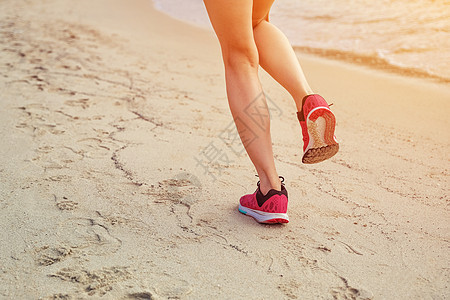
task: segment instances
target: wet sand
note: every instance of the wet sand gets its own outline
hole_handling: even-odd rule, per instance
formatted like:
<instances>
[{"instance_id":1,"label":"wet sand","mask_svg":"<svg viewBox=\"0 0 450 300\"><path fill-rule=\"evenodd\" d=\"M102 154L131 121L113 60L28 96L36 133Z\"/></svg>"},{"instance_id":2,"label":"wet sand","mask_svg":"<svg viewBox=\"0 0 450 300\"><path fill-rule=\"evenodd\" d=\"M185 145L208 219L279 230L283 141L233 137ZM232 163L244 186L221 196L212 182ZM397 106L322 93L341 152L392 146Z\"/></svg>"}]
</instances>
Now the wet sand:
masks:
<instances>
[{"instance_id":1,"label":"wet sand","mask_svg":"<svg viewBox=\"0 0 450 300\"><path fill-rule=\"evenodd\" d=\"M299 56L312 87L330 101L338 119L337 134L342 148L336 157L318 165L301 164L301 134L293 102L285 91L262 71L260 76L272 110L272 132L278 172L285 177L289 196L290 224L279 226L260 225L237 211L239 196L256 190L256 174L240 143L232 140L233 128L226 98L219 46L213 33L190 27L154 11L148 1L20 1L0 2L0 115L2 143L0 149L0 298L13 299L259 299L445 299L449 294L449 164L450 122L448 118L450 93L448 85L374 70L303 54Z\"/></svg>"}]
</instances>

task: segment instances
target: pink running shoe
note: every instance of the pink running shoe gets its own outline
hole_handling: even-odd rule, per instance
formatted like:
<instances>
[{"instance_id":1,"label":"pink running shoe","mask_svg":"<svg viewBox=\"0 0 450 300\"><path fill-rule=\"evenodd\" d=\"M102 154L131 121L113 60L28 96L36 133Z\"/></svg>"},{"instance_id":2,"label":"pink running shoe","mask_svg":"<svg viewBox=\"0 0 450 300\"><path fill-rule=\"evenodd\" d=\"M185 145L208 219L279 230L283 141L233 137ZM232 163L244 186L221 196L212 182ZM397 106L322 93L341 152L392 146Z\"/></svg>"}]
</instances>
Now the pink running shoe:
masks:
<instances>
[{"instance_id":1,"label":"pink running shoe","mask_svg":"<svg viewBox=\"0 0 450 300\"><path fill-rule=\"evenodd\" d=\"M339 145L334 135L336 122L334 114L331 111L326 101L320 95L314 94L303 97L302 111L296 113L302 129L304 143L303 150L304 152L302 162L306 164L311 164L320 162L330 158L336 154L339 149Z\"/></svg>"},{"instance_id":2,"label":"pink running shoe","mask_svg":"<svg viewBox=\"0 0 450 300\"><path fill-rule=\"evenodd\" d=\"M244 214L253 217L258 222L267 224L284 223L288 223L289 219L287 214L288 196L287 191L283 183L284 182L284 178L280 176L281 180L281 191L279 191L272 189L265 195L262 194L260 190L260 182L257 183L258 188L254 193L245 195L240 198L239 211Z\"/></svg>"}]
</instances>

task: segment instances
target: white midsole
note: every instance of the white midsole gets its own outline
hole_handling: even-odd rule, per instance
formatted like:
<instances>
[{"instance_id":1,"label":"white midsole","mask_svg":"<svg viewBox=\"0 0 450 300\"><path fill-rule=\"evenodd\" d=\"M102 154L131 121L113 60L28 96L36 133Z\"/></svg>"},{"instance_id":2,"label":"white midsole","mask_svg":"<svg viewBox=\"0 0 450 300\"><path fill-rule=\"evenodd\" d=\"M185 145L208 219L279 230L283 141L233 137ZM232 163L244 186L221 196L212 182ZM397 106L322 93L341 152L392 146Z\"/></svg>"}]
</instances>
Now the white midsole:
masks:
<instances>
[{"instance_id":1,"label":"white midsole","mask_svg":"<svg viewBox=\"0 0 450 300\"><path fill-rule=\"evenodd\" d=\"M285 213L272 213L260 211L248 208L243 206L239 204L239 210L244 213L255 218L258 222L262 222L267 221L273 219L282 219L289 220L288 215Z\"/></svg>"}]
</instances>

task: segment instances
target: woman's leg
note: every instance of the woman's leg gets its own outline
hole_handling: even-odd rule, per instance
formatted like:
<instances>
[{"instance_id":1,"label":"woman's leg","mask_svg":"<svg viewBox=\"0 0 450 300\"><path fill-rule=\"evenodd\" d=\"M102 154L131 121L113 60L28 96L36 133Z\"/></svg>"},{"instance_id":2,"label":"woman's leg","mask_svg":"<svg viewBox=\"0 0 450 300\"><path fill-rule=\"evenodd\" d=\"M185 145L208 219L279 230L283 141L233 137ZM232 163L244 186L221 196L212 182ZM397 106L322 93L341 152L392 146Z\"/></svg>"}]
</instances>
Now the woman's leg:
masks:
<instances>
[{"instance_id":1,"label":"woman's leg","mask_svg":"<svg viewBox=\"0 0 450 300\"><path fill-rule=\"evenodd\" d=\"M268 21L267 15L266 18L258 23L254 28L254 38L258 49L260 65L278 82L291 94L294 99L298 111L302 110L302 100L305 96L313 93L306 79L293 49L285 35L276 27ZM254 0L256 6L266 6L267 0Z\"/></svg>"},{"instance_id":2,"label":"woman's leg","mask_svg":"<svg viewBox=\"0 0 450 300\"><path fill-rule=\"evenodd\" d=\"M265 194L271 189L281 190L281 186L275 166L270 133L270 122L266 100L263 94L258 75L259 60L257 47L254 40L252 18L253 0L204 0L205 5L212 24L220 43L225 69L226 85L229 104L238 131L245 148L259 175L261 192Z\"/></svg>"},{"instance_id":3,"label":"woman's leg","mask_svg":"<svg viewBox=\"0 0 450 300\"><path fill-rule=\"evenodd\" d=\"M283 33L274 26L268 22L268 13L265 18L254 26L254 38L259 52L260 65L291 94L294 99L298 111L297 116L300 122L302 129L304 144L303 149L304 153L302 159L302 163L317 163L327 159L333 156L338 152L339 146L337 141L334 136L335 126L335 117L325 100L318 95L304 97L314 93L307 82L296 56L289 42ZM267 0L254 0L254 7L263 7L267 5Z\"/></svg>"}]
</instances>

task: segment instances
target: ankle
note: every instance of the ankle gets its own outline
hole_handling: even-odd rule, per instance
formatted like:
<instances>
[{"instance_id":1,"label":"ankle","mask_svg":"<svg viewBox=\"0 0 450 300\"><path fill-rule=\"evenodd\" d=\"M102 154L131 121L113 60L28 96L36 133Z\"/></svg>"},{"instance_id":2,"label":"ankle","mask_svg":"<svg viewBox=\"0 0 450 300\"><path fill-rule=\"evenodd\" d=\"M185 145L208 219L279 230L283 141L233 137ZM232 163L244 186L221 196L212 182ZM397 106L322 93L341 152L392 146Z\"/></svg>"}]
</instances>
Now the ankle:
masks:
<instances>
[{"instance_id":1,"label":"ankle","mask_svg":"<svg viewBox=\"0 0 450 300\"><path fill-rule=\"evenodd\" d=\"M262 175L264 176L260 176L260 185L259 187L262 194L265 195L272 189L279 191L281 190L281 182L278 176L277 175L275 176L270 177L266 176Z\"/></svg>"}]
</instances>

